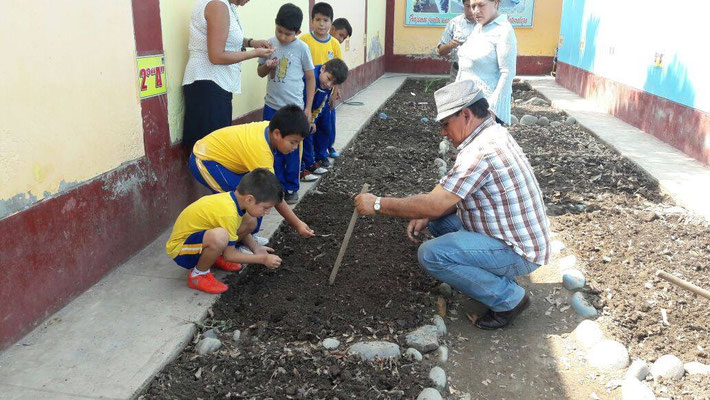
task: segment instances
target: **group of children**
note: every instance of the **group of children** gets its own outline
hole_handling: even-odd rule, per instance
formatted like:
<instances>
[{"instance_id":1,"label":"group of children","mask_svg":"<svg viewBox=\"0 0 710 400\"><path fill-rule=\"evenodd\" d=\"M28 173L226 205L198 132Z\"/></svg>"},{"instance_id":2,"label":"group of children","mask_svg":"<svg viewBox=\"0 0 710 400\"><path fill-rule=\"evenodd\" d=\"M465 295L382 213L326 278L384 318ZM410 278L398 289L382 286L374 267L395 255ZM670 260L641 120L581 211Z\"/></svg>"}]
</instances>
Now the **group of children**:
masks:
<instances>
[{"instance_id":1,"label":"group of children","mask_svg":"<svg viewBox=\"0 0 710 400\"><path fill-rule=\"evenodd\" d=\"M177 264L189 270L188 284L190 288L211 293L223 293L228 286L216 279L210 271L212 266L229 271L239 271L242 263L262 264L271 269L278 268L282 260L266 244L267 240L254 235L260 228L262 217L274 207L303 238L315 236L313 230L296 216L288 205L298 201L299 180L310 181L325 173L330 165L329 157L339 157L333 148L335 133L335 110L332 102L339 97L339 87L347 78L348 68L341 58L340 43L352 34L352 28L345 18L333 19L333 9L328 3L315 3L311 13L313 31L298 37L304 13L292 3L283 4L276 16L275 36L268 41L274 49L271 59L259 59L257 74L268 79L262 122L231 126L217 130L197 141L189 158L189 168L195 179L214 193L199 199L184 209L178 217L166 246L166 252Z\"/></svg>"}]
</instances>

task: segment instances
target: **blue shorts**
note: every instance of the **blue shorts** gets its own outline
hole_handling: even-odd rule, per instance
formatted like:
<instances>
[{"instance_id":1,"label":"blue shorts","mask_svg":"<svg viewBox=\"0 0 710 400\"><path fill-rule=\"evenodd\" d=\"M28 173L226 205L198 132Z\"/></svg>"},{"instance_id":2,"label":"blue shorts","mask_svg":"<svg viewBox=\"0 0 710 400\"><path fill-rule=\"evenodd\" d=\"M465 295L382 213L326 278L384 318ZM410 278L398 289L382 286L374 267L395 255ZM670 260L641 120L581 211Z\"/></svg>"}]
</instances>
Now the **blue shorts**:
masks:
<instances>
[{"instance_id":1,"label":"blue shorts","mask_svg":"<svg viewBox=\"0 0 710 400\"><path fill-rule=\"evenodd\" d=\"M196 180L216 194L222 192L235 191L244 174L238 174L231 171L215 161L204 161L196 158L192 152L189 159L189 166L191 173Z\"/></svg>"},{"instance_id":2,"label":"blue shorts","mask_svg":"<svg viewBox=\"0 0 710 400\"><path fill-rule=\"evenodd\" d=\"M206 231L204 230L192 234L185 240L178 256L176 256L173 260L180 266L187 269L191 269L196 266L201 255L203 239L203 237Z\"/></svg>"}]
</instances>

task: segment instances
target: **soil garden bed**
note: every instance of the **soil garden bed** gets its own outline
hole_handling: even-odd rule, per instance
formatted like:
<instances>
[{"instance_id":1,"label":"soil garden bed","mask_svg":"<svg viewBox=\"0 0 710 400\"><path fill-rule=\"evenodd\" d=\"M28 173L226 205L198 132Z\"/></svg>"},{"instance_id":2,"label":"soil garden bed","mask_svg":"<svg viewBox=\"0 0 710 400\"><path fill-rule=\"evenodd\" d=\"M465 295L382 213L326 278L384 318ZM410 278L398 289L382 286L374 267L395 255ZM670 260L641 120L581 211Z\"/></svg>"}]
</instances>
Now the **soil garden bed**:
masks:
<instances>
[{"instance_id":1,"label":"soil garden bed","mask_svg":"<svg viewBox=\"0 0 710 400\"><path fill-rule=\"evenodd\" d=\"M352 198L366 182L376 194L401 196L429 190L437 181L438 173L433 161L438 155L439 131L432 94L444 81L408 80L395 96L378 111L388 115L388 119L374 118L316 187L296 208L296 212L321 236L303 241L291 229L282 226L269 243L284 260L281 268L272 272L256 266L241 275L234 274L225 279L231 288L215 303L203 328L220 327L223 346L210 355L198 356L192 343L154 379L141 398L150 399L242 398L247 399L324 398L388 399L415 398L427 384L431 361L362 362L346 355L347 344L363 340L384 340L397 343L405 350L404 335L430 321L436 309L434 292L438 283L417 267L416 246L405 238L406 221L392 218L359 217L334 286L327 282L353 209ZM671 203L632 165L578 126L549 127L516 125L510 130L529 157L542 187L554 230L583 264L595 305L607 316L610 335L628 346L631 355L651 362L662 354L673 353L685 361L708 362L708 301L655 278L654 273L659 268L705 287L710 287L710 240L707 226ZM669 394L700 393L708 387L708 380L685 377L681 383L669 383ZM566 115L551 108L516 104L512 111L517 117L531 113L548 116L551 121L564 121ZM327 337L340 338L340 349L328 352L319 343ZM526 99L536 94L522 83L515 86L515 97ZM231 340L231 331L241 329L242 336L238 344ZM661 321L661 307L667 310L670 327Z\"/></svg>"}]
</instances>

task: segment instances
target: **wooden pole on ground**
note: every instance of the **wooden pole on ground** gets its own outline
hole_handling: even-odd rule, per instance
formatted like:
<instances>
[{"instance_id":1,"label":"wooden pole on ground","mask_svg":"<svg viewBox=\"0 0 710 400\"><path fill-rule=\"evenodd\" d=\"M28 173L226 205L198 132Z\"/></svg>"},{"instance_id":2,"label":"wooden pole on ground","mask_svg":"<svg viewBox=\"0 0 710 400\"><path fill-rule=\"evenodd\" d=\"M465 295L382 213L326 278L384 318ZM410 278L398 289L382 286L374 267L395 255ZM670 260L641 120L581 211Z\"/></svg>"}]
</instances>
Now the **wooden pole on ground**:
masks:
<instances>
[{"instance_id":1,"label":"wooden pole on ground","mask_svg":"<svg viewBox=\"0 0 710 400\"><path fill-rule=\"evenodd\" d=\"M337 257L329 279L329 284L333 285L346 250L351 236L354 228L355 222L358 216L357 210L354 210L350 221L343 241L341 244L340 250ZM360 194L365 193L369 190L369 186L366 182L362 188Z\"/></svg>"},{"instance_id":2,"label":"wooden pole on ground","mask_svg":"<svg viewBox=\"0 0 710 400\"><path fill-rule=\"evenodd\" d=\"M682 279L676 277L661 270L657 270L656 275L661 278L675 284L676 285L706 298L710 300L710 291L699 287L693 284Z\"/></svg>"}]
</instances>

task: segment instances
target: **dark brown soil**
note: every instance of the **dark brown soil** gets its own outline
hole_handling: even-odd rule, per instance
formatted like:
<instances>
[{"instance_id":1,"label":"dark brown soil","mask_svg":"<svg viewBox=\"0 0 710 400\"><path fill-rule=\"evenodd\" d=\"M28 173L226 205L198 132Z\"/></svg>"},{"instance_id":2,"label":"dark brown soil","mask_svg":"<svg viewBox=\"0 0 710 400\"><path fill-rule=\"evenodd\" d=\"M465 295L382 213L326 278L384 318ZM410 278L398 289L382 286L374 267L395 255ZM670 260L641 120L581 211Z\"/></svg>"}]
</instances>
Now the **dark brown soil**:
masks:
<instances>
[{"instance_id":1,"label":"dark brown soil","mask_svg":"<svg viewBox=\"0 0 710 400\"><path fill-rule=\"evenodd\" d=\"M297 207L297 213L322 236L305 241L283 226L270 241L285 262L273 273L258 266L228 278L231 289L219 298L205 326L222 328L222 348L209 356L197 356L193 343L158 375L141 397L147 399L244 398L248 399L327 398L385 399L414 398L425 386L432 361L362 362L346 356L343 351L325 351L318 343L326 337L338 337L343 344L364 340L389 340L404 346L404 334L430 321L435 309L433 291L437 283L417 267L416 246L404 238L406 221L389 218L359 217L334 287L328 286L328 278L352 212L352 198L366 182L376 194L403 196L429 190L438 181L434 163L440 139L432 92L444 83L411 80L379 111L388 114L387 120L375 117L340 158L333 169ZM629 346L631 355L651 362L664 353L675 354L686 362L697 360L708 364L708 301L654 278L654 271L659 268L710 288L710 239L707 226L677 209L668 209L672 205L636 167L603 145L578 126L528 127L518 125L510 129L533 165L545 195L554 230L580 260L591 284L593 301L609 319L610 334ZM669 384L668 396L683 392L702 393L709 381L685 377L681 383ZM519 118L525 113L546 114L551 121L563 121L567 116L549 107L517 106L513 110ZM536 94L517 84L515 97L529 98ZM232 343L231 331L241 329L243 336L239 344ZM662 324L660 308L666 308L670 327Z\"/></svg>"}]
</instances>

